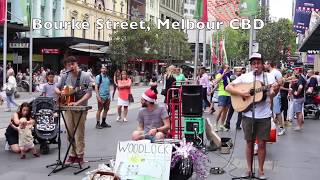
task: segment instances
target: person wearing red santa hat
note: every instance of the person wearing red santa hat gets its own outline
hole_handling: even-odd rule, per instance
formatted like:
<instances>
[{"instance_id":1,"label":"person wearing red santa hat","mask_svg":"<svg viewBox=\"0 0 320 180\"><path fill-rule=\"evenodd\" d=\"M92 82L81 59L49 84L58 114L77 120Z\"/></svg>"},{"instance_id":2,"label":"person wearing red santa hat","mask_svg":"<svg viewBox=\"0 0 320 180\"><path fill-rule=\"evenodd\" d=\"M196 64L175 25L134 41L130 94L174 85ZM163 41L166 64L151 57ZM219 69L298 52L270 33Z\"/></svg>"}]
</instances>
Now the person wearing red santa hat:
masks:
<instances>
[{"instance_id":1,"label":"person wearing red santa hat","mask_svg":"<svg viewBox=\"0 0 320 180\"><path fill-rule=\"evenodd\" d=\"M138 125L137 129L132 133L132 139L135 140L150 139L152 142L156 140L163 139L165 136L170 127L170 123L168 114L166 108L157 104L156 103L157 95L152 89L148 89L142 94L141 101L142 107L139 111L137 119L139 124Z\"/></svg>"}]
</instances>

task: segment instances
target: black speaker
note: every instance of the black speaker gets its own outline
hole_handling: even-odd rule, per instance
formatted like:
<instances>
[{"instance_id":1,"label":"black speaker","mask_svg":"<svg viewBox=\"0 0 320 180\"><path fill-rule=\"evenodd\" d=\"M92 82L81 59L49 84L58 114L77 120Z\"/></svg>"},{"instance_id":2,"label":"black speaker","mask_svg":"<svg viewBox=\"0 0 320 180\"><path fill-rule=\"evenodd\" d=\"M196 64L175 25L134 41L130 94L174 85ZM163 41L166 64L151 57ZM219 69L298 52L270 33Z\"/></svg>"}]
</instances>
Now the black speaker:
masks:
<instances>
[{"instance_id":1,"label":"black speaker","mask_svg":"<svg viewBox=\"0 0 320 180\"><path fill-rule=\"evenodd\" d=\"M201 117L202 115L202 103L203 105L202 98L202 86L200 85L185 85L183 86L182 87L182 115L185 116Z\"/></svg>"}]
</instances>

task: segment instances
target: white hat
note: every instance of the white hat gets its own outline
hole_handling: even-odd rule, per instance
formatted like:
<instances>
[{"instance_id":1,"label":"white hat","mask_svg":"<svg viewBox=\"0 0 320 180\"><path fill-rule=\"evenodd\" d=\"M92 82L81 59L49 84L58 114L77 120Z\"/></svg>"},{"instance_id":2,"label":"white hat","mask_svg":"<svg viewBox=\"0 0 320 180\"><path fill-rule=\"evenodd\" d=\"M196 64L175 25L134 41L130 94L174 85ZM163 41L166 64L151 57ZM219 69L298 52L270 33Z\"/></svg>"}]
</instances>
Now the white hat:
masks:
<instances>
[{"instance_id":1,"label":"white hat","mask_svg":"<svg viewBox=\"0 0 320 180\"><path fill-rule=\"evenodd\" d=\"M259 53L254 53L250 56L249 61L250 61L254 59L262 59L262 55Z\"/></svg>"}]
</instances>

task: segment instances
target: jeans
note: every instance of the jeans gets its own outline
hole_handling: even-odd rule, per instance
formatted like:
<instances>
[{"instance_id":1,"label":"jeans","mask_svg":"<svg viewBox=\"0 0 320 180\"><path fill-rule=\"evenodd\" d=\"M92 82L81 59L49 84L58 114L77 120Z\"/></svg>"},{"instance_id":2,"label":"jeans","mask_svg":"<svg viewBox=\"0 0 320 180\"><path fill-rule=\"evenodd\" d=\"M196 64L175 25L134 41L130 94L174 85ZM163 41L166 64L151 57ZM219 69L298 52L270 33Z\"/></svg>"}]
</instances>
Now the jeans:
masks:
<instances>
[{"instance_id":1,"label":"jeans","mask_svg":"<svg viewBox=\"0 0 320 180\"><path fill-rule=\"evenodd\" d=\"M14 94L10 95L12 96L7 96L6 101L7 99L7 108L10 109L12 107L11 104L15 106L16 107L18 107L18 104L13 100L14 98Z\"/></svg>"}]
</instances>

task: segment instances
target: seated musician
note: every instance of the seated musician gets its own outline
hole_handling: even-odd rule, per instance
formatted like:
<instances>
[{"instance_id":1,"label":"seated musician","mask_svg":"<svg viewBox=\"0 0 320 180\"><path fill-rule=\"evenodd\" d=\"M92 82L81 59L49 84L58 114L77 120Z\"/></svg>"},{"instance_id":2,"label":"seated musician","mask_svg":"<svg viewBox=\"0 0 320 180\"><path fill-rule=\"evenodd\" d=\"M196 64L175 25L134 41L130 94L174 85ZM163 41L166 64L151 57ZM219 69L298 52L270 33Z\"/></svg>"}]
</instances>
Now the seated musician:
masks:
<instances>
[{"instance_id":1,"label":"seated musician","mask_svg":"<svg viewBox=\"0 0 320 180\"><path fill-rule=\"evenodd\" d=\"M63 90L64 86L73 87L73 89L80 88L76 93L74 93L75 102L70 102L66 105L71 106L88 106L88 100L92 95L92 86L93 82L90 74L81 70L78 65L77 60L74 56L70 56L65 59L66 66L70 68L70 73L63 74L60 80L57 84L56 92L63 97L67 96ZM78 163L83 163L83 159L85 148L85 124L87 113L87 111L81 113L78 111L69 110L65 112L66 122L67 127L70 134L68 139L71 140L70 135L73 135L76 126L80 116L81 116L80 122L77 130L75 134L75 145L70 147L69 156L66 162L67 164ZM86 87L82 86L86 85Z\"/></svg>"},{"instance_id":2,"label":"seated musician","mask_svg":"<svg viewBox=\"0 0 320 180\"><path fill-rule=\"evenodd\" d=\"M132 134L132 139L135 140L150 139L152 143L156 140L163 139L165 136L170 127L169 117L166 109L164 106L160 106L156 104L157 94L152 90L151 89L147 89L142 96L141 101L142 107L139 111L137 121L138 119L139 124L137 128Z\"/></svg>"}]
</instances>

